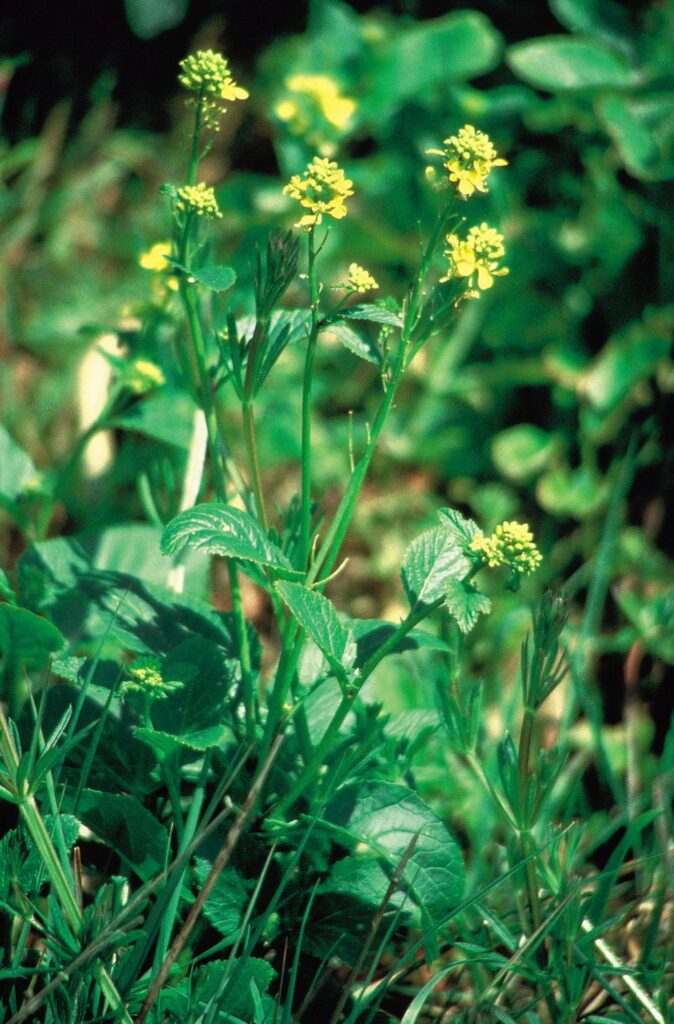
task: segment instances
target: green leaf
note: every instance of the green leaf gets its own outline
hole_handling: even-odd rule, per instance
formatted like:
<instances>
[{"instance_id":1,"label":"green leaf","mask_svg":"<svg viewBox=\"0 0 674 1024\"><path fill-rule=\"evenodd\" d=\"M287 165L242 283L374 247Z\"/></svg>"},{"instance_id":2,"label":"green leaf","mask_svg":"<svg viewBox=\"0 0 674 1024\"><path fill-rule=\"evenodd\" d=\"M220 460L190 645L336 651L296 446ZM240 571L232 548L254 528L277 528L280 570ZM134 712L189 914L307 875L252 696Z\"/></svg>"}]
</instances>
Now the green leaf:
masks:
<instances>
[{"instance_id":1,"label":"green leaf","mask_svg":"<svg viewBox=\"0 0 674 1024\"><path fill-rule=\"evenodd\" d=\"M595 40L559 35L538 38L517 43L508 49L507 60L514 73L531 85L550 92L588 90L607 88L628 88L632 82L632 72L623 57L607 46Z\"/></svg>"},{"instance_id":2,"label":"green leaf","mask_svg":"<svg viewBox=\"0 0 674 1024\"><path fill-rule=\"evenodd\" d=\"M270 570L283 578L290 579L300 578L302 574L293 569L283 552L269 540L268 536L254 518L245 512L222 503L211 502L197 505L175 517L167 526L162 535L161 548L165 554L176 554L186 547L254 563Z\"/></svg>"},{"instance_id":3,"label":"green leaf","mask_svg":"<svg viewBox=\"0 0 674 1024\"><path fill-rule=\"evenodd\" d=\"M634 626L645 649L654 656L670 664L674 664L674 587L647 599L626 589L616 588L614 596L620 608Z\"/></svg>"},{"instance_id":4,"label":"green leaf","mask_svg":"<svg viewBox=\"0 0 674 1024\"><path fill-rule=\"evenodd\" d=\"M443 526L453 537L456 543L462 550L469 546L473 538L478 531L478 526L472 519L465 517L455 509L449 508L440 509L438 514Z\"/></svg>"},{"instance_id":5,"label":"green leaf","mask_svg":"<svg viewBox=\"0 0 674 1024\"><path fill-rule=\"evenodd\" d=\"M536 497L542 508L559 516L572 516L580 521L595 512L607 500L607 490L605 482L592 471L584 467L573 470L565 467L548 472L540 478L536 487Z\"/></svg>"},{"instance_id":6,"label":"green leaf","mask_svg":"<svg viewBox=\"0 0 674 1024\"><path fill-rule=\"evenodd\" d=\"M216 292L223 292L232 287L236 280L236 273L231 267L220 265L208 265L200 268L196 270L192 269L190 274L195 280L209 289Z\"/></svg>"},{"instance_id":7,"label":"green leaf","mask_svg":"<svg viewBox=\"0 0 674 1024\"><path fill-rule=\"evenodd\" d=\"M398 328L403 327L403 322L400 316L383 306L375 304L366 303L347 308L339 311L339 319L352 319L372 322L392 326Z\"/></svg>"},{"instance_id":8,"label":"green leaf","mask_svg":"<svg viewBox=\"0 0 674 1024\"><path fill-rule=\"evenodd\" d=\"M15 512L14 503L39 482L40 477L31 458L12 438L4 427L0 424L0 505L4 504L10 511Z\"/></svg>"},{"instance_id":9,"label":"green leaf","mask_svg":"<svg viewBox=\"0 0 674 1024\"><path fill-rule=\"evenodd\" d=\"M630 324L615 337L608 342L579 380L578 389L600 413L607 414L619 405L639 383L652 374L660 361L670 353L674 331L674 305L654 310L646 316L644 320Z\"/></svg>"},{"instance_id":10,"label":"green leaf","mask_svg":"<svg viewBox=\"0 0 674 1024\"><path fill-rule=\"evenodd\" d=\"M453 578L460 579L466 576L470 568L470 564L461 549L454 535L443 525L425 532L415 539L407 550L401 570L401 576L406 595L411 607L421 603L429 605L444 597L448 581Z\"/></svg>"},{"instance_id":11,"label":"green leaf","mask_svg":"<svg viewBox=\"0 0 674 1024\"><path fill-rule=\"evenodd\" d=\"M343 346L360 358L378 366L382 365L382 356L375 342L358 334L344 323L335 323L330 325L328 329L339 341Z\"/></svg>"},{"instance_id":12,"label":"green leaf","mask_svg":"<svg viewBox=\"0 0 674 1024\"><path fill-rule=\"evenodd\" d=\"M189 448L192 436L195 406L190 397L183 393L163 389L156 393L145 396L142 401L133 404L111 421L113 426L120 427L186 450Z\"/></svg>"},{"instance_id":13,"label":"green leaf","mask_svg":"<svg viewBox=\"0 0 674 1024\"><path fill-rule=\"evenodd\" d=\"M455 620L462 633L466 634L474 627L480 615L488 613L491 608L491 603L488 598L469 583L458 580L450 580L447 586L447 592L445 604L450 614Z\"/></svg>"},{"instance_id":14,"label":"green leaf","mask_svg":"<svg viewBox=\"0 0 674 1024\"><path fill-rule=\"evenodd\" d=\"M286 582L277 584L277 590L293 615L308 635L323 653L334 669L349 672L353 667L356 655L356 645L351 631L339 621L335 607L326 597L301 585Z\"/></svg>"},{"instance_id":15,"label":"green leaf","mask_svg":"<svg viewBox=\"0 0 674 1024\"><path fill-rule=\"evenodd\" d=\"M349 619L349 626L356 640L357 652L355 663L356 668L362 667L373 654L387 641L396 630L396 626L392 623L382 620L369 620ZM445 641L424 629L415 627L398 642L392 653L399 653L423 648L437 650L448 651L449 647Z\"/></svg>"},{"instance_id":16,"label":"green leaf","mask_svg":"<svg viewBox=\"0 0 674 1024\"><path fill-rule=\"evenodd\" d=\"M504 477L517 483L525 482L537 476L545 469L551 458L559 449L558 439L553 435L532 424L522 423L502 431L493 438L491 448L492 459L496 467Z\"/></svg>"},{"instance_id":17,"label":"green leaf","mask_svg":"<svg viewBox=\"0 0 674 1024\"><path fill-rule=\"evenodd\" d=\"M611 0L549 0L549 5L552 11L561 24L570 31L607 40L621 46L628 46L634 37L634 29L627 10Z\"/></svg>"},{"instance_id":18,"label":"green leaf","mask_svg":"<svg viewBox=\"0 0 674 1024\"><path fill-rule=\"evenodd\" d=\"M17 673L23 668L34 670L40 669L47 663L50 655L63 647L65 639L59 630L47 620L25 609L3 603L0 607L0 665L5 678L15 678Z\"/></svg>"},{"instance_id":19,"label":"green leaf","mask_svg":"<svg viewBox=\"0 0 674 1024\"><path fill-rule=\"evenodd\" d=\"M79 819L107 845L117 852L131 869L145 882L164 869L170 845L168 832L147 809L132 797L125 794L84 789L79 802L77 813ZM71 803L68 793L64 802Z\"/></svg>"},{"instance_id":20,"label":"green leaf","mask_svg":"<svg viewBox=\"0 0 674 1024\"><path fill-rule=\"evenodd\" d=\"M189 1020L204 1019L205 1012L209 1010L209 1018L216 1024L244 1024L257 1020L252 990L253 986L262 996L262 1003L265 1013L264 1021L273 1019L274 1002L266 993L276 973L268 961L255 958L231 958L227 961L214 960L190 972L189 977L173 988L167 987L162 993L162 1007L172 1013L172 1019ZM222 987L225 973L233 980Z\"/></svg>"},{"instance_id":21,"label":"green leaf","mask_svg":"<svg viewBox=\"0 0 674 1024\"><path fill-rule=\"evenodd\" d=\"M376 875L368 870L369 885L356 895L372 906L378 906L385 894L389 881L413 837L418 835L416 846L402 875L402 887L408 894L408 900L420 910L424 926L439 930L462 896L464 880L462 857L457 843L448 828L422 801L419 796L404 786L381 781L366 781L347 785L340 789L326 810L324 819L340 828L340 841L350 840L351 853L349 863L355 871L358 865L376 860L383 869L378 884L373 884ZM343 866L339 871L341 884L349 872Z\"/></svg>"},{"instance_id":22,"label":"green leaf","mask_svg":"<svg viewBox=\"0 0 674 1024\"><path fill-rule=\"evenodd\" d=\"M639 118L636 105L622 95L612 93L598 98L596 106L599 117L609 135L612 139L627 171L636 177L648 179L655 173L659 160L659 149L649 125Z\"/></svg>"},{"instance_id":23,"label":"green leaf","mask_svg":"<svg viewBox=\"0 0 674 1024\"><path fill-rule=\"evenodd\" d=\"M204 915L213 926L224 936L234 941L243 917L243 912L248 900L247 890L241 877L233 867L226 867L219 875L214 887L204 905ZM195 862L195 869L199 886L202 888L213 866L205 859L197 858Z\"/></svg>"},{"instance_id":24,"label":"green leaf","mask_svg":"<svg viewBox=\"0 0 674 1024\"><path fill-rule=\"evenodd\" d=\"M29 854L21 868L19 876L19 884L25 895L36 895L41 884L45 879L45 871L42 859L35 847L31 847ZM80 822L71 814L58 814L58 821L50 814L45 814L44 821L47 831L54 841L57 827L60 828L65 850L70 851L78 838L80 830Z\"/></svg>"},{"instance_id":25,"label":"green leaf","mask_svg":"<svg viewBox=\"0 0 674 1024\"><path fill-rule=\"evenodd\" d=\"M372 86L364 111L371 117L380 117L391 112L403 101L416 97L423 97L435 87L468 80L493 69L497 65L502 43L500 36L485 15L472 11L461 11L428 20L391 35L379 49L372 71Z\"/></svg>"},{"instance_id":26,"label":"green leaf","mask_svg":"<svg viewBox=\"0 0 674 1024\"><path fill-rule=\"evenodd\" d=\"M14 590L5 572L0 568L0 597L11 604L15 604L16 600Z\"/></svg>"}]
</instances>

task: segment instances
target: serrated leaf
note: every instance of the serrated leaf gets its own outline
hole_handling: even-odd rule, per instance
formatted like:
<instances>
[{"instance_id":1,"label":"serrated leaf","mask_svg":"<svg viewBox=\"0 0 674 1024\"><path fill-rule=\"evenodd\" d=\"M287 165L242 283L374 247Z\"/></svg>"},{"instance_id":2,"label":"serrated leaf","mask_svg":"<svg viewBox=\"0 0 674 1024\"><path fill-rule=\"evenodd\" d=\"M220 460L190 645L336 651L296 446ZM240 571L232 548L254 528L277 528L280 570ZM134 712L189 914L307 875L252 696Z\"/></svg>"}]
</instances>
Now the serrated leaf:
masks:
<instances>
[{"instance_id":1,"label":"serrated leaf","mask_svg":"<svg viewBox=\"0 0 674 1024\"><path fill-rule=\"evenodd\" d=\"M208 265L195 270L191 270L190 274L195 280L209 289L216 292L223 292L232 287L236 280L236 274L232 267L220 265Z\"/></svg>"},{"instance_id":2,"label":"serrated leaf","mask_svg":"<svg viewBox=\"0 0 674 1024\"><path fill-rule=\"evenodd\" d=\"M486 596L474 588L470 583L466 583L459 580L450 580L448 583L445 604L450 614L455 620L462 633L466 634L473 628L480 615L488 613L491 608L491 602Z\"/></svg>"},{"instance_id":3,"label":"serrated leaf","mask_svg":"<svg viewBox=\"0 0 674 1024\"><path fill-rule=\"evenodd\" d=\"M164 554L176 554L185 547L251 562L261 566L286 579L296 579L301 577L301 573L293 569L283 552L270 541L266 533L253 517L245 512L222 503L213 502L200 504L179 514L167 526L162 534L161 547Z\"/></svg>"},{"instance_id":4,"label":"serrated leaf","mask_svg":"<svg viewBox=\"0 0 674 1024\"><path fill-rule=\"evenodd\" d=\"M478 531L478 526L473 520L464 516L456 510L451 508L444 508L439 511L439 517L445 529L449 531L454 537L457 543L462 549L470 545L473 538Z\"/></svg>"},{"instance_id":5,"label":"serrated leaf","mask_svg":"<svg viewBox=\"0 0 674 1024\"><path fill-rule=\"evenodd\" d=\"M264 1021L272 1019L274 1003L266 993L276 973L267 961L251 957L244 959L214 960L190 972L189 977L174 987L167 987L162 993L162 1008L171 1011L172 1019L186 1020L203 1019L206 1010L214 1024L237 1024L256 1020L252 986L262 995L262 1003L265 1014ZM222 990L223 979L226 972L231 979Z\"/></svg>"},{"instance_id":6,"label":"serrated leaf","mask_svg":"<svg viewBox=\"0 0 674 1024\"><path fill-rule=\"evenodd\" d=\"M356 645L351 631L339 621L335 607L324 595L298 584L283 582L277 584L277 590L295 618L336 670L340 668L348 673L353 667L356 656Z\"/></svg>"},{"instance_id":7,"label":"serrated leaf","mask_svg":"<svg viewBox=\"0 0 674 1024\"><path fill-rule=\"evenodd\" d=\"M457 843L447 827L416 794L403 786L381 781L369 781L342 787L326 809L325 820L339 827L342 836L349 836L353 844L350 860L355 866L360 860L376 859L384 868L379 885L359 893L358 897L376 907L381 902L391 877L414 836L418 835L417 843L402 876L402 888L408 893L408 902L420 909L425 926L438 929L462 897L464 877L462 857Z\"/></svg>"},{"instance_id":8,"label":"serrated leaf","mask_svg":"<svg viewBox=\"0 0 674 1024\"><path fill-rule=\"evenodd\" d=\"M248 893L243 881L237 871L232 867L226 867L219 875L214 887L204 905L204 915L215 928L225 937L234 940L242 919L245 906L248 900ZM195 869L199 886L203 887L212 867L211 863L201 857L195 860Z\"/></svg>"},{"instance_id":9,"label":"serrated leaf","mask_svg":"<svg viewBox=\"0 0 674 1024\"><path fill-rule=\"evenodd\" d=\"M382 363L382 356L375 342L358 334L347 325L343 323L334 323L329 326L329 330L339 341L344 347L359 357L379 367Z\"/></svg>"},{"instance_id":10,"label":"serrated leaf","mask_svg":"<svg viewBox=\"0 0 674 1024\"><path fill-rule=\"evenodd\" d=\"M425 532L415 539L407 550L401 570L401 576L406 595L411 607L420 604L431 604L444 597L448 581L452 579L464 579L470 568L470 564L461 549L454 535L444 525Z\"/></svg>"},{"instance_id":11,"label":"serrated leaf","mask_svg":"<svg viewBox=\"0 0 674 1024\"><path fill-rule=\"evenodd\" d=\"M579 90L628 87L632 80L630 68L622 56L606 45L596 40L561 35L534 38L510 46L507 55L507 61L514 72L526 82L541 89L553 92L575 91Z\"/></svg>"},{"instance_id":12,"label":"serrated leaf","mask_svg":"<svg viewBox=\"0 0 674 1024\"><path fill-rule=\"evenodd\" d=\"M344 309L339 312L339 319L353 319L367 321L391 326L399 328L403 326L403 322L400 316L383 306L369 303L365 303Z\"/></svg>"}]
</instances>

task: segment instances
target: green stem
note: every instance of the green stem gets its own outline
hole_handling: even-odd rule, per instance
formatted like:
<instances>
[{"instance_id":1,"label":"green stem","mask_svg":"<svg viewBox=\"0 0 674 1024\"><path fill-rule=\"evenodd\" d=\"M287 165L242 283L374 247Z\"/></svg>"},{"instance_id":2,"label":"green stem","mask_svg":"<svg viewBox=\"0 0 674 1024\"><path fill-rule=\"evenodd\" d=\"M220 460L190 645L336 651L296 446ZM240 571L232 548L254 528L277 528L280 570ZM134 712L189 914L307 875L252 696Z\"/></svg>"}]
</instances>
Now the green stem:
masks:
<instances>
[{"instance_id":1,"label":"green stem","mask_svg":"<svg viewBox=\"0 0 674 1024\"><path fill-rule=\"evenodd\" d=\"M268 521L262 485L257 448L253 402L246 396L242 403L242 411L244 431L244 437L248 458L252 486L258 518L265 532L268 530Z\"/></svg>"},{"instance_id":2,"label":"green stem","mask_svg":"<svg viewBox=\"0 0 674 1024\"><path fill-rule=\"evenodd\" d=\"M444 596L429 605L417 604L384 643L371 656L361 669L359 684L362 685L382 660L389 654L393 652L398 644L415 626L426 618L436 609L444 603Z\"/></svg>"},{"instance_id":3,"label":"green stem","mask_svg":"<svg viewBox=\"0 0 674 1024\"><path fill-rule=\"evenodd\" d=\"M188 185L195 185L200 156L200 138L203 108L203 96L201 93L197 98L192 138L190 160L188 172Z\"/></svg>"},{"instance_id":4,"label":"green stem","mask_svg":"<svg viewBox=\"0 0 674 1024\"><path fill-rule=\"evenodd\" d=\"M525 707L520 736L518 759L518 804L518 826L522 855L526 862L525 870L528 899L534 931L540 927L542 917L537 883L535 862L531 856L535 851L531 833L532 824L526 804L530 765L531 751L536 713L532 707Z\"/></svg>"},{"instance_id":5,"label":"green stem","mask_svg":"<svg viewBox=\"0 0 674 1024\"><path fill-rule=\"evenodd\" d=\"M228 558L227 563L232 603L232 608L237 630L242 676L242 689L246 728L246 739L250 742L255 741L256 729L256 698L248 632L243 607L240 583L235 562Z\"/></svg>"},{"instance_id":6,"label":"green stem","mask_svg":"<svg viewBox=\"0 0 674 1024\"><path fill-rule=\"evenodd\" d=\"M319 291L316 270L316 261L314 228L312 225L307 235L308 265L308 277L310 290L311 322L305 361L303 381L301 421L301 495L299 565L302 569L308 566L310 551L311 517L311 414L313 373L319 328Z\"/></svg>"}]
</instances>

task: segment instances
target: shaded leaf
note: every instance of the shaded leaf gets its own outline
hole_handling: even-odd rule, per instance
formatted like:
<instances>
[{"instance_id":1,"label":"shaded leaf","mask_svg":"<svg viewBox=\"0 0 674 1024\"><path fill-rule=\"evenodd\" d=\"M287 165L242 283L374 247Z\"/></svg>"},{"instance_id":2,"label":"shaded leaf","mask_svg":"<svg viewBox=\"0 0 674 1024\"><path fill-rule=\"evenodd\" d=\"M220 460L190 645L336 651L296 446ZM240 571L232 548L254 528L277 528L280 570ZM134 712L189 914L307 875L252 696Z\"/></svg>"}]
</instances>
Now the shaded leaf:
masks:
<instances>
[{"instance_id":1,"label":"shaded leaf","mask_svg":"<svg viewBox=\"0 0 674 1024\"><path fill-rule=\"evenodd\" d=\"M107 845L117 852L131 869L143 880L148 880L164 869L170 844L168 832L153 815L132 797L125 794L108 792L85 788L81 795L77 811L78 818ZM68 793L64 802L70 803Z\"/></svg>"},{"instance_id":2,"label":"shaded leaf","mask_svg":"<svg viewBox=\"0 0 674 1024\"><path fill-rule=\"evenodd\" d=\"M248 896L246 886L237 871L231 867L226 867L219 875L214 887L204 905L204 915L223 936L235 939L237 931L241 923ZM211 870L212 864L202 858L196 858L195 869L199 886L202 887Z\"/></svg>"},{"instance_id":3,"label":"shaded leaf","mask_svg":"<svg viewBox=\"0 0 674 1024\"><path fill-rule=\"evenodd\" d=\"M378 366L382 365L382 356L375 342L358 334L344 323L334 323L329 326L329 330L340 342L347 349L359 357Z\"/></svg>"}]
</instances>

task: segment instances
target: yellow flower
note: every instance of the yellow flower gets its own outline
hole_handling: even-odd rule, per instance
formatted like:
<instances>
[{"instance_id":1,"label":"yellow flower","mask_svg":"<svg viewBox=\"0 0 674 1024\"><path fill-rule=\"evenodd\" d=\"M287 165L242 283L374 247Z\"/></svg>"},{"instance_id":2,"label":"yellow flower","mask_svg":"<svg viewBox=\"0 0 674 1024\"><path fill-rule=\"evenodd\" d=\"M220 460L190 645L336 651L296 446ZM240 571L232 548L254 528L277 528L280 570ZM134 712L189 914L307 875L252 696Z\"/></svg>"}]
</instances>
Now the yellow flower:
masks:
<instances>
[{"instance_id":1,"label":"yellow flower","mask_svg":"<svg viewBox=\"0 0 674 1024\"><path fill-rule=\"evenodd\" d=\"M352 181L346 178L343 171L334 161L330 161L326 158L317 157L311 161L302 175L294 175L284 188L283 193L298 201L303 208L311 211L296 222L296 227L310 228L321 223L324 214L340 220L347 214L345 199L353 194Z\"/></svg>"},{"instance_id":2,"label":"yellow flower","mask_svg":"<svg viewBox=\"0 0 674 1024\"><path fill-rule=\"evenodd\" d=\"M444 140L442 150L430 149L427 153L443 157L443 164L448 172L449 182L455 185L460 198L468 199L475 191L487 192L486 181L492 168L507 165L507 161L498 157L497 152L488 136L471 125L465 125L457 134Z\"/></svg>"},{"instance_id":3,"label":"yellow flower","mask_svg":"<svg viewBox=\"0 0 674 1024\"><path fill-rule=\"evenodd\" d=\"M529 574L534 572L542 560L542 556L538 550L531 531L527 524L506 521L496 527L493 533L488 538L481 532L476 533L470 544L470 550L478 556L482 563L490 567L508 566L515 575Z\"/></svg>"},{"instance_id":4,"label":"yellow flower","mask_svg":"<svg viewBox=\"0 0 674 1024\"><path fill-rule=\"evenodd\" d=\"M295 74L286 80L285 85L288 94L277 103L274 109L276 116L285 123L292 134L303 138L307 144L315 148L322 156L330 156L336 149L337 142L350 128L357 103L351 98L341 95L339 85L334 79L326 75Z\"/></svg>"},{"instance_id":5,"label":"yellow flower","mask_svg":"<svg viewBox=\"0 0 674 1024\"><path fill-rule=\"evenodd\" d=\"M181 73L178 79L181 85L197 95L197 100L190 101L192 106L200 101L204 120L207 126L218 130L218 117L226 110L224 103L248 98L248 92L237 85L233 79L226 59L220 54L210 49L195 52L180 62Z\"/></svg>"},{"instance_id":6,"label":"yellow flower","mask_svg":"<svg viewBox=\"0 0 674 1024\"><path fill-rule=\"evenodd\" d=\"M369 272L354 262L349 265L348 272L348 284L351 291L361 294L378 289L379 285Z\"/></svg>"},{"instance_id":7,"label":"yellow flower","mask_svg":"<svg viewBox=\"0 0 674 1024\"><path fill-rule=\"evenodd\" d=\"M471 291L476 283L478 289L485 290L492 287L494 277L506 275L509 271L507 267L499 267L499 260L505 256L503 236L484 222L478 227L472 227L464 240L453 234L449 234L446 239L450 247L443 252L449 263L449 268L445 276L439 279L443 282L456 278L466 278Z\"/></svg>"},{"instance_id":8,"label":"yellow flower","mask_svg":"<svg viewBox=\"0 0 674 1024\"><path fill-rule=\"evenodd\" d=\"M192 212L197 216L209 219L221 218L222 214L218 205L213 188L206 186L203 182L193 186L187 185L179 187L176 191L177 196L176 207L183 212Z\"/></svg>"},{"instance_id":9,"label":"yellow flower","mask_svg":"<svg viewBox=\"0 0 674 1024\"><path fill-rule=\"evenodd\" d=\"M162 274L170 269L170 265L167 260L173 250L170 242L160 242L154 244L140 255L138 262L141 268L152 272L156 275ZM157 298L161 299L164 295L164 286L173 291L178 290L178 282L175 275L165 277L164 282L153 277L152 286Z\"/></svg>"},{"instance_id":10,"label":"yellow flower","mask_svg":"<svg viewBox=\"0 0 674 1024\"><path fill-rule=\"evenodd\" d=\"M164 699L171 693L183 687L182 683L165 681L162 674L162 668L160 659L154 656L139 656L128 671L131 678L121 683L120 692L123 699L132 696L141 696L151 700Z\"/></svg>"}]
</instances>

